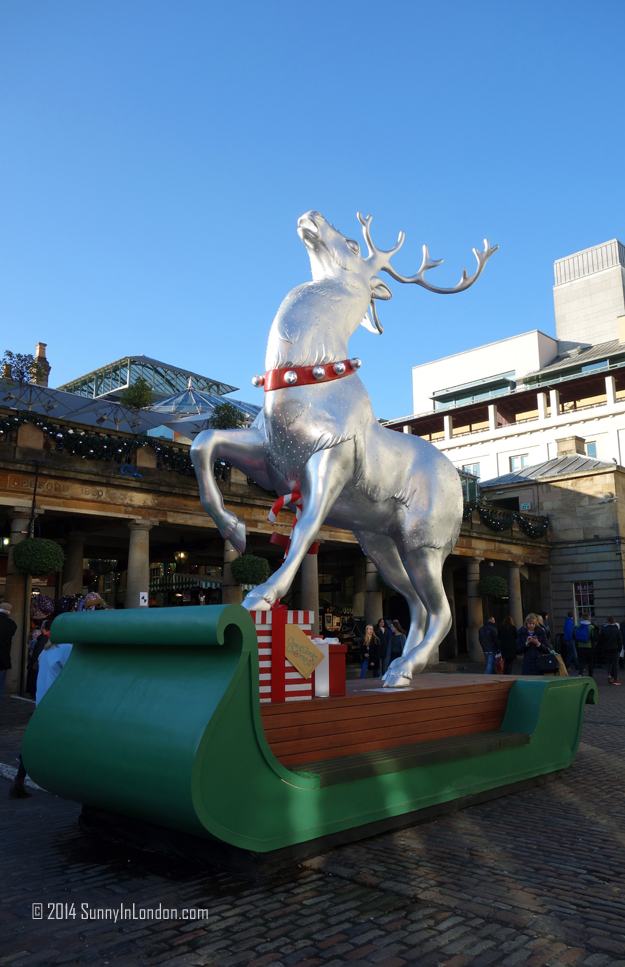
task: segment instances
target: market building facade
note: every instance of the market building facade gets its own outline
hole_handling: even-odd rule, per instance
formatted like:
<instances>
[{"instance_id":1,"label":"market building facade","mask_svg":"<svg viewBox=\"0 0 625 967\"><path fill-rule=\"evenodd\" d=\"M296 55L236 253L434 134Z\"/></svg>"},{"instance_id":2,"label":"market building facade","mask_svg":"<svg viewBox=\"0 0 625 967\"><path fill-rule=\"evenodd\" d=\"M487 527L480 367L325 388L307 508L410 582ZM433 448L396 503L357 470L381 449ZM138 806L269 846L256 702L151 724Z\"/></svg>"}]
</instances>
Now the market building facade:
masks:
<instances>
[{"instance_id":1,"label":"market building facade","mask_svg":"<svg viewBox=\"0 0 625 967\"><path fill-rule=\"evenodd\" d=\"M15 641L16 660L8 681L12 691L23 688L26 634L29 628L32 591L57 599L83 593L96 586L107 604L115 607L166 606L241 600L242 588L231 580L228 567L235 553L202 509L186 443L169 446L144 435L98 430L71 420L59 421L10 409L0 409L0 523L4 553L0 560L0 589L13 606L18 629ZM443 659L471 652L478 660L477 631L484 618L484 600L478 589L480 569L501 572L510 584L509 607L519 621L524 608L540 606L549 590L549 546L542 519L526 515L525 526L535 524L539 536L528 537L518 522L504 535L489 527L467 502L461 537L445 568L445 584L455 623L440 651ZM373 564L365 558L352 532L323 526L318 534L319 554L308 554L287 603L331 617L324 630L333 631L347 612L374 621L383 616L405 618L405 603L381 582ZM285 549L271 540L274 533L289 536L293 517L283 510L274 524L266 519L274 498L233 468L225 468L219 481L227 507L246 523L249 551L267 558L273 570L279 565ZM60 575L25 578L12 567L11 548L27 537L33 519L36 533L60 543L65 552L65 565Z\"/></svg>"}]
</instances>

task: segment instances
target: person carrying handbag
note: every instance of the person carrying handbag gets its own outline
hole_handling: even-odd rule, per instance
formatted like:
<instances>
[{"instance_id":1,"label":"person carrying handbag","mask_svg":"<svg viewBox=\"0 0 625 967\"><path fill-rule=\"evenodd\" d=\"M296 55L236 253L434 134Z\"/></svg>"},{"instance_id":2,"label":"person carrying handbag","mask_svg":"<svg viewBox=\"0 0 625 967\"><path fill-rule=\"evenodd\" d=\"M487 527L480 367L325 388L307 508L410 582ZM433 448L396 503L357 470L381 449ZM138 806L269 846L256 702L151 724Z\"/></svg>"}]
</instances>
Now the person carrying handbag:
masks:
<instances>
[{"instance_id":1,"label":"person carrying handbag","mask_svg":"<svg viewBox=\"0 0 625 967\"><path fill-rule=\"evenodd\" d=\"M531 613L526 616L523 627L518 630L516 652L523 655L523 661L521 675L540 675L550 671L558 672L558 664L551 652L544 630L539 624L535 614ZM543 661L548 656L554 663L553 670L542 666L549 664L549 660Z\"/></svg>"}]
</instances>

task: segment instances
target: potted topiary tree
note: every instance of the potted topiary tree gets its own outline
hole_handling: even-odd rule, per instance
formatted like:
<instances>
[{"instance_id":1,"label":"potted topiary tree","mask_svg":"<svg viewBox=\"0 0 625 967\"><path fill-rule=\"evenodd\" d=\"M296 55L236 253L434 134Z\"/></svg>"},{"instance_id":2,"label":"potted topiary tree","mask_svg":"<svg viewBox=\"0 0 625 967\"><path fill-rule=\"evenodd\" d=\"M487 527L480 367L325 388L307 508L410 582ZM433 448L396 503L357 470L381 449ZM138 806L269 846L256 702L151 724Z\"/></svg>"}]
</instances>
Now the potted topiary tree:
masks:
<instances>
[{"instance_id":1,"label":"potted topiary tree","mask_svg":"<svg viewBox=\"0 0 625 967\"><path fill-rule=\"evenodd\" d=\"M477 586L478 593L484 596L488 596L497 599L503 599L508 597L508 584L504 578L496 576L490 576L481 579Z\"/></svg>"},{"instance_id":2,"label":"potted topiary tree","mask_svg":"<svg viewBox=\"0 0 625 967\"><path fill-rule=\"evenodd\" d=\"M270 568L267 559L249 553L245 553L231 562L231 574L234 581L242 585L251 585L255 586L263 583L270 577Z\"/></svg>"}]
</instances>

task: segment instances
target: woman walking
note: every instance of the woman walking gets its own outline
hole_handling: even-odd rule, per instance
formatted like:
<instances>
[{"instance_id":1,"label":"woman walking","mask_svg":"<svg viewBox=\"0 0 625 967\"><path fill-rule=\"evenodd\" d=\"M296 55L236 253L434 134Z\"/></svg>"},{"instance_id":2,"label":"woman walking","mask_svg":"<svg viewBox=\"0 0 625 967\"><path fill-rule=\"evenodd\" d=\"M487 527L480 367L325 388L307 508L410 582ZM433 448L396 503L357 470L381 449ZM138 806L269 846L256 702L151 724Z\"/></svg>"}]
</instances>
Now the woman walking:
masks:
<instances>
[{"instance_id":1,"label":"woman walking","mask_svg":"<svg viewBox=\"0 0 625 967\"><path fill-rule=\"evenodd\" d=\"M380 654L381 650L379 640L375 632L373 625L366 625L365 635L361 651L362 665L361 670L360 679L366 678L367 669L372 669L374 678L380 678Z\"/></svg>"},{"instance_id":2,"label":"woman walking","mask_svg":"<svg viewBox=\"0 0 625 967\"><path fill-rule=\"evenodd\" d=\"M510 675L512 672L517 653L516 649L517 643L517 631L512 617L508 614L503 620L498 630L498 634L500 646L500 650L504 663L503 675Z\"/></svg>"}]
</instances>

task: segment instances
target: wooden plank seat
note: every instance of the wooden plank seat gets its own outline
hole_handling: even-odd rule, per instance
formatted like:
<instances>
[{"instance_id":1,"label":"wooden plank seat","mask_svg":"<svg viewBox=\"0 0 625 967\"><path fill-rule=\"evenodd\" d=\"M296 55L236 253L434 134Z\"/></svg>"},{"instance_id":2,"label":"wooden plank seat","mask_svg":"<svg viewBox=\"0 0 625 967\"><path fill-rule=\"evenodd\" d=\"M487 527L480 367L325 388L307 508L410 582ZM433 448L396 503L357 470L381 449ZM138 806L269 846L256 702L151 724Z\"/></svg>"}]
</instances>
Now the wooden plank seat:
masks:
<instances>
[{"instance_id":1,"label":"wooden plank seat","mask_svg":"<svg viewBox=\"0 0 625 967\"><path fill-rule=\"evenodd\" d=\"M427 743L433 750L431 743L487 733L499 734L510 690L515 680L511 678L468 679L462 675L424 675L407 690L369 689L341 697L261 705L261 714L267 740L275 756L288 768L309 771L313 764L386 751L379 761L401 761L400 750L408 748L411 756L414 746ZM443 754L443 749L462 750L462 741L436 747Z\"/></svg>"},{"instance_id":2,"label":"wooden plank seat","mask_svg":"<svg viewBox=\"0 0 625 967\"><path fill-rule=\"evenodd\" d=\"M312 773L319 776L321 787L392 773L411 768L460 759L527 744L531 741L529 733L490 731L421 742L415 744L310 762L289 767L295 772Z\"/></svg>"}]
</instances>

